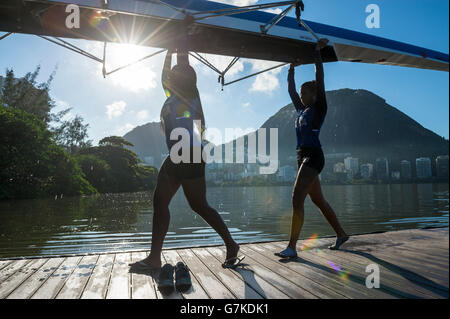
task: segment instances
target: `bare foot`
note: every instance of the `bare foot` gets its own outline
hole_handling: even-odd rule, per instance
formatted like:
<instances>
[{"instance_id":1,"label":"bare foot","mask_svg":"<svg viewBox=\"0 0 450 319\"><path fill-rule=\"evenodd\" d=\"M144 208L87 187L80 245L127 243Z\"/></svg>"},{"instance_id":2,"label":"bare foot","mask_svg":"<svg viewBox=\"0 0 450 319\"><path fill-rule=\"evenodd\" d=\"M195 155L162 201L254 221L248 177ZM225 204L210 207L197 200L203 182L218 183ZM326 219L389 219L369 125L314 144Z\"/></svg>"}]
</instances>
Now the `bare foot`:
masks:
<instances>
[{"instance_id":1,"label":"bare foot","mask_svg":"<svg viewBox=\"0 0 450 319\"><path fill-rule=\"evenodd\" d=\"M158 269L161 268L161 261L159 257L159 260L149 255L149 256L142 260L135 263L132 263L128 265L131 266L138 266L144 264L150 268L154 269Z\"/></svg>"}]
</instances>

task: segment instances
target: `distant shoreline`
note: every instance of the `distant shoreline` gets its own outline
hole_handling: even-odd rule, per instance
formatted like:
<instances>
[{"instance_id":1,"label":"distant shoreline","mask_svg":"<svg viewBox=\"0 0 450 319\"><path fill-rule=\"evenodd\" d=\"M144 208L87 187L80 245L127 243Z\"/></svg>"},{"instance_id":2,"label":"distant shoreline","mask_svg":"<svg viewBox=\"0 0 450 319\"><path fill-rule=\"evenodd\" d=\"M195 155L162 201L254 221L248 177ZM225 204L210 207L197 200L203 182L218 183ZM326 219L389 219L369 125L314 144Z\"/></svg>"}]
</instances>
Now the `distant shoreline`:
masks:
<instances>
[{"instance_id":1,"label":"distant shoreline","mask_svg":"<svg viewBox=\"0 0 450 319\"><path fill-rule=\"evenodd\" d=\"M433 181L429 181L399 182L376 182L378 181L370 182L350 182L346 183L330 182L321 182L322 185L337 185L341 186L354 185L352 186L361 185L399 185L403 184L407 185L414 184L449 184L449 180L437 180ZM254 184L256 185L248 184L239 184L239 182L232 183L216 184L207 181L207 187L253 187L284 186L293 186L294 182L271 183L263 184Z\"/></svg>"}]
</instances>

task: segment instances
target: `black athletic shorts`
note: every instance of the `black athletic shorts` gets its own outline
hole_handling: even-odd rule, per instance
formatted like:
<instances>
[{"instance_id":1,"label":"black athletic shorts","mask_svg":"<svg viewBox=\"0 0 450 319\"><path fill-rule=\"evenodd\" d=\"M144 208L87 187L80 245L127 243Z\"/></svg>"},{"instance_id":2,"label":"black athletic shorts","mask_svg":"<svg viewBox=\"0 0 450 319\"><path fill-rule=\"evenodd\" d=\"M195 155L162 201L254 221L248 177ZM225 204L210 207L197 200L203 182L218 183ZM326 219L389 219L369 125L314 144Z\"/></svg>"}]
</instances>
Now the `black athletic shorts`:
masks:
<instances>
[{"instance_id":1,"label":"black athletic shorts","mask_svg":"<svg viewBox=\"0 0 450 319\"><path fill-rule=\"evenodd\" d=\"M298 170L302 164L312 168L316 169L319 174L323 170L325 162L324 155L322 149L323 148L311 147L296 148L297 156Z\"/></svg>"},{"instance_id":2,"label":"black athletic shorts","mask_svg":"<svg viewBox=\"0 0 450 319\"><path fill-rule=\"evenodd\" d=\"M162 168L165 164L167 167L167 174L171 177L175 178L176 180L193 179L203 177L205 176L205 163L202 158L200 163L193 163L193 153L191 148L191 159L190 163L186 163L182 162L178 163L175 163L171 160L170 155L167 156L162 165Z\"/></svg>"}]
</instances>

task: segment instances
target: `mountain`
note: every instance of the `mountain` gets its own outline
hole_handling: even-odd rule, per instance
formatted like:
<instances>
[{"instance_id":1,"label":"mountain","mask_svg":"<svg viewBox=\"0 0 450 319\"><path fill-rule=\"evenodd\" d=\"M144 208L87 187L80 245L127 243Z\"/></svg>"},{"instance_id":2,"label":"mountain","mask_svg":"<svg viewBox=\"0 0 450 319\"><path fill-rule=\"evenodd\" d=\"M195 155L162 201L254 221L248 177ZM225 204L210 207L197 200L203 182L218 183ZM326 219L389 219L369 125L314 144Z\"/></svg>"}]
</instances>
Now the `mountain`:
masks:
<instances>
[{"instance_id":1,"label":"mountain","mask_svg":"<svg viewBox=\"0 0 450 319\"><path fill-rule=\"evenodd\" d=\"M320 139L325 153L350 153L355 157L371 159L378 157L386 157L393 161L399 161L403 159L413 159L424 156L433 157L443 154L448 154L449 148L448 140L425 128L417 122L391 105L387 104L385 100L369 91L363 90L341 89L327 92L328 112L320 133ZM293 150L296 142L294 124L296 114L293 106L290 104L284 107L265 122L262 126L266 128L273 127L278 128L280 154L294 154Z\"/></svg>"},{"instance_id":2,"label":"mountain","mask_svg":"<svg viewBox=\"0 0 450 319\"><path fill-rule=\"evenodd\" d=\"M144 125L136 127L122 137L134 144L134 147L129 147L129 149L133 151L144 161L149 157L152 157L154 161L154 165L159 168L162 163L163 158L164 154L168 154L168 150L165 141L165 139L162 133L159 122L151 122Z\"/></svg>"},{"instance_id":3,"label":"mountain","mask_svg":"<svg viewBox=\"0 0 450 319\"><path fill-rule=\"evenodd\" d=\"M326 92L328 105L328 112L320 134L320 138L325 154L336 153L351 153L353 157L360 157L360 163L369 162L374 162L377 157L388 157L392 170L399 169L400 160L407 159L414 163L416 157L429 157L434 161L435 156L449 153L449 141L427 129L411 118L386 102L383 98L367 90L340 89ZM290 156L295 156L296 139L294 125L296 113L293 106L290 104L285 106L267 120L261 127L267 129L267 136L270 128L278 128L278 139L279 159L282 166ZM168 152L158 123L151 123L138 127L127 133L124 137L136 146L132 149L141 156L160 156Z\"/></svg>"}]
</instances>

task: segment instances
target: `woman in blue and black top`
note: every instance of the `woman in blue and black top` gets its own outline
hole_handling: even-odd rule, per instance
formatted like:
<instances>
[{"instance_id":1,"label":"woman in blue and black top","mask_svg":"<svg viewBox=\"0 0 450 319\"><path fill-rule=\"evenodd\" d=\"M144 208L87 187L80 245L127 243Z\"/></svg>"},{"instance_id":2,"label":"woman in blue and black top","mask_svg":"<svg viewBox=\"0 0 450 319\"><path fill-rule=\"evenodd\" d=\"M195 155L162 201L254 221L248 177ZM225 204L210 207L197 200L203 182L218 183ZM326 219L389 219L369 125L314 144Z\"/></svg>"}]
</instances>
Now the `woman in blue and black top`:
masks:
<instances>
[{"instance_id":1,"label":"woman in blue and black top","mask_svg":"<svg viewBox=\"0 0 450 319\"><path fill-rule=\"evenodd\" d=\"M199 94L196 83L196 72L189 64L187 50L177 49L177 64L171 70L171 63L173 51L169 49L165 60L162 75L162 84L167 98L161 110L161 126L166 139L167 146L170 152L163 163L158 174L156 187L153 196L153 206L154 210L151 249L150 255L145 259L135 264L142 266L157 269L161 266L161 254L164 238L168 230L170 218L169 205L172 198L181 186L191 208L205 220L221 237L224 241L227 249L226 259L223 264L224 268L233 267L239 264L240 260L237 256L240 246L233 240L227 227L218 212L208 204L206 197L205 166L202 156L202 135L205 125L205 121ZM190 136L184 139L177 133L180 128ZM183 143L188 143L183 147L179 147ZM190 154L182 154L186 151Z\"/></svg>"},{"instance_id":2,"label":"woman in blue and black top","mask_svg":"<svg viewBox=\"0 0 450 319\"><path fill-rule=\"evenodd\" d=\"M323 68L320 50L328 44L328 39L320 39L315 48L316 81L304 82L300 90L300 97L296 90L294 78L294 68L299 64L291 64L288 75L288 90L294 106L297 112L295 124L297 143L297 154L298 172L294 187L292 201L293 210L290 235L290 240L287 248L276 255L283 257L297 257L296 245L304 220L304 202L308 194L313 203L318 206L321 211L336 233L337 237L335 244L329 247L331 249L338 249L348 238L338 221L335 213L323 196L321 189L320 181L318 177L324 166L324 156L319 138L320 129L324 121L327 110L327 105L325 93Z\"/></svg>"}]
</instances>

